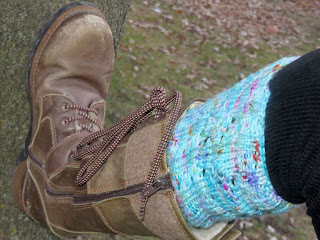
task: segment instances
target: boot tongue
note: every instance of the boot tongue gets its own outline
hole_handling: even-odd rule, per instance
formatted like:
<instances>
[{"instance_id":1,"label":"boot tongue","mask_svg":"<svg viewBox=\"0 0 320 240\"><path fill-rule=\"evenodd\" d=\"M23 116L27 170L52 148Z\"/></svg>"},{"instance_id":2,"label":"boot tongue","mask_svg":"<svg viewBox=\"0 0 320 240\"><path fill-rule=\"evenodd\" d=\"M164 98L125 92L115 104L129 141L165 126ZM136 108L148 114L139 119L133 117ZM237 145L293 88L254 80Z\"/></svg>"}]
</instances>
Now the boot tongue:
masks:
<instances>
[{"instance_id":1,"label":"boot tongue","mask_svg":"<svg viewBox=\"0 0 320 240\"><path fill-rule=\"evenodd\" d=\"M100 125L102 128L104 124L105 113L106 111L106 102L103 100L99 100L101 101L95 101L90 104L89 108L96 110L98 114L92 113L94 112L89 112L88 115L94 119L99 123L99 125L95 124L93 124L88 120L87 119L79 120L85 122L84 124L88 124L92 127L94 131L98 131L102 129L98 126Z\"/></svg>"},{"instance_id":2,"label":"boot tongue","mask_svg":"<svg viewBox=\"0 0 320 240\"><path fill-rule=\"evenodd\" d=\"M103 128L105 113L105 101L103 100L99 100L101 101L96 101L92 102L89 106L85 106L78 104L76 104L96 111L97 115L95 112L85 111L80 109L76 111L76 116L78 116L84 114L93 119L97 121L98 124L95 123L86 118L78 120L77 121L75 127L75 131L79 131L86 130L81 126L86 126L90 128L94 131L98 131L102 129Z\"/></svg>"},{"instance_id":3,"label":"boot tongue","mask_svg":"<svg viewBox=\"0 0 320 240\"><path fill-rule=\"evenodd\" d=\"M103 128L106 109L106 104L105 100L101 99L95 100L90 102L88 95L82 98L77 97L76 99L70 94L62 96L59 93L58 97L60 103L57 103L57 107L58 106L66 104L68 108L72 111L67 115L61 117L64 119L72 119L67 121L73 124L68 127L63 128L68 131L72 131L73 133L86 131L91 132L91 130L95 131L99 131Z\"/></svg>"},{"instance_id":4,"label":"boot tongue","mask_svg":"<svg viewBox=\"0 0 320 240\"><path fill-rule=\"evenodd\" d=\"M70 78L62 80L57 84L56 89L59 93L65 95L69 98L73 100L74 104L83 107L88 108L92 108L98 112L97 116L96 113L77 110L78 114L80 112L85 113L97 120L100 125L103 126L105 115L105 101L103 97L107 94L101 90L101 91L93 84L88 79L81 81L77 79ZM88 119L82 119L77 121L78 123L93 127L93 128L96 131L101 129L95 124L92 124ZM82 130L80 126L76 125L76 131Z\"/></svg>"}]
</instances>

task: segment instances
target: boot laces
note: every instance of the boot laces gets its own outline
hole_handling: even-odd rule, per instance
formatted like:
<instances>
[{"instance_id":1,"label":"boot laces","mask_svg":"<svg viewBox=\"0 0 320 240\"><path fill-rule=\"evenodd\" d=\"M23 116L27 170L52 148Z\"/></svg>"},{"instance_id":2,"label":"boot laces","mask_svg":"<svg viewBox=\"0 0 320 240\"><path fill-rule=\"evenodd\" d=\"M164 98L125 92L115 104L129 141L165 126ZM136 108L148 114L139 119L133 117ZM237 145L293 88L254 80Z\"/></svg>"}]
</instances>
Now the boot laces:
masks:
<instances>
[{"instance_id":1,"label":"boot laces","mask_svg":"<svg viewBox=\"0 0 320 240\"><path fill-rule=\"evenodd\" d=\"M141 201L140 218L144 220L145 208L148 198L148 197L143 196L147 188L153 184L164 153L175 125L178 119L182 98L181 93L177 91L168 98L165 98L166 94L165 88L159 87L153 89L149 100L135 112L130 115L113 126L93 133L83 139L73 152L73 157L77 160L82 160L86 155L93 154L90 158L81 169L80 169L76 178L76 184L80 186L86 183L103 165L125 136L129 133L134 131L139 124L153 114L156 119L162 114L166 114L171 110L169 106L173 101L174 103L170 117L164 134L162 138L156 154L153 161L141 194ZM96 144L91 144L94 140L98 140Z\"/></svg>"},{"instance_id":2,"label":"boot laces","mask_svg":"<svg viewBox=\"0 0 320 240\"><path fill-rule=\"evenodd\" d=\"M94 113L97 117L98 113L95 109L89 108L82 106L74 104L67 104L63 106L63 109L66 110L71 109L78 110L77 115L72 117L69 117L63 120L63 125L66 125L72 122L78 121L84 119L88 120L91 124L90 125L79 123L78 122L78 126L82 129L74 132L76 133L87 132L93 133L95 131L93 127L93 124L97 125L100 128L98 129L102 129L103 127L97 120L90 115L90 113Z\"/></svg>"}]
</instances>

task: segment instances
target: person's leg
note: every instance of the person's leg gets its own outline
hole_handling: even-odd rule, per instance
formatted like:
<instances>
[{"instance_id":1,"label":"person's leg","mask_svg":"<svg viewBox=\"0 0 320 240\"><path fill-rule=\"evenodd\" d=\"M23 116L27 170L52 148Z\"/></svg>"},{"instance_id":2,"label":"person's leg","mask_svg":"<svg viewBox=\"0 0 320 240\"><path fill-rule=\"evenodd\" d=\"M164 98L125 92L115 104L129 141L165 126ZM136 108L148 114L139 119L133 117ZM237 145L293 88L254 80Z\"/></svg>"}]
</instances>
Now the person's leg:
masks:
<instances>
[{"instance_id":1,"label":"person's leg","mask_svg":"<svg viewBox=\"0 0 320 240\"><path fill-rule=\"evenodd\" d=\"M306 202L308 208L307 213L311 217L318 239L320 239L320 129L320 48L301 57L294 62L283 69L270 82L269 87L271 92L266 111L266 124L265 128L267 169L272 183L275 189L280 196L286 200L293 203L302 203Z\"/></svg>"},{"instance_id":2,"label":"person's leg","mask_svg":"<svg viewBox=\"0 0 320 240\"><path fill-rule=\"evenodd\" d=\"M284 58L268 66L238 83L232 88L220 94L203 104L187 111L174 130L167 152L167 160L180 208L189 225L206 228L217 222L246 218L267 213L276 214L287 211L292 207L292 203L296 204L307 202L308 213L312 218L314 226L319 238L320 220L320 150L319 146L320 112L320 48L299 58Z\"/></svg>"},{"instance_id":3,"label":"person's leg","mask_svg":"<svg viewBox=\"0 0 320 240\"><path fill-rule=\"evenodd\" d=\"M175 129L168 147L168 153L167 158L170 171L172 175L172 181L176 191L179 204L188 223L192 226L208 228L216 222L223 221L228 221L260 215L267 213L279 213L290 209L290 204L277 195L271 184L266 167L265 144L264 130L266 108L270 94L268 86L270 79L282 68L296 59L297 58L285 58L271 64L246 78L229 89L219 94L196 108L188 110L184 118L180 120Z\"/></svg>"}]
</instances>

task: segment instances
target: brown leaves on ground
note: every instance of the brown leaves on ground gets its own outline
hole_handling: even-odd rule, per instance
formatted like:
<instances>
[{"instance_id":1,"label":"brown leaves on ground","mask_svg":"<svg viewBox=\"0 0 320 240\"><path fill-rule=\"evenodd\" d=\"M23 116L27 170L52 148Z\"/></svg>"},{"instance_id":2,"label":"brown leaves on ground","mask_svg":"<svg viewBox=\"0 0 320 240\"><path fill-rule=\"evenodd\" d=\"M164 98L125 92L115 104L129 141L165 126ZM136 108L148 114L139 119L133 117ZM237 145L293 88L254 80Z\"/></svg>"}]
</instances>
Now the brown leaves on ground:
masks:
<instances>
[{"instance_id":1,"label":"brown leaves on ground","mask_svg":"<svg viewBox=\"0 0 320 240\"><path fill-rule=\"evenodd\" d=\"M193 16L197 18L194 21L184 20L184 27L191 31L195 32L196 36L203 41L211 40L218 44L237 46L244 50L251 48L259 49L259 44L266 43L275 48L287 46L292 42L289 40L298 40L296 44L307 41L308 33L299 23L299 18L308 17L320 18L320 2L315 0L295 1L278 1L256 0L195 0L191 1L179 0L169 0L169 2L175 6L176 10L186 14L186 16Z\"/></svg>"},{"instance_id":2,"label":"brown leaves on ground","mask_svg":"<svg viewBox=\"0 0 320 240\"><path fill-rule=\"evenodd\" d=\"M153 76L163 75L161 82L182 84L197 91L215 93L224 89L226 83L230 84L244 78L248 72L248 65L253 64L252 70L276 60L270 56L279 56L297 55L320 46L320 0L165 0L161 1L155 0L145 0L143 1L133 2L131 14L128 20L128 25L133 32L141 35L129 36L129 40L123 43L121 50L125 52L134 65L130 74L135 79L140 79L148 69L152 69ZM148 91L139 87L139 93L143 93L144 98L148 97ZM155 69L162 70L162 74L157 74ZM289 49L299 49L299 54ZM185 79L181 81L178 75L183 75ZM153 86L153 83L148 83L147 86ZM269 57L270 59L262 60Z\"/></svg>"},{"instance_id":3,"label":"brown leaves on ground","mask_svg":"<svg viewBox=\"0 0 320 240\"><path fill-rule=\"evenodd\" d=\"M235 46L244 51L251 48L258 50L260 44L266 43L273 49L281 47L295 46L308 41L309 34L305 27L300 24L299 18L311 18L310 23L310 27L316 27L320 30L320 26L311 26L314 25L319 25L319 22L312 22L312 18L316 19L320 19L320 1L316 0L281 0L277 1L259 0L170 0L166 0L165 3L170 5L177 14L183 16L181 23L182 28L192 32L197 39L194 43L202 43L210 41L215 44L220 44L226 48L229 46ZM149 23L137 22L136 25L143 28L157 28L167 35L171 32L158 25ZM158 3L155 9L165 20L170 21L174 18L170 15L167 15L165 10L161 10L161 5ZM178 35L183 41L183 35ZM146 6L149 2L145 1Z\"/></svg>"}]
</instances>

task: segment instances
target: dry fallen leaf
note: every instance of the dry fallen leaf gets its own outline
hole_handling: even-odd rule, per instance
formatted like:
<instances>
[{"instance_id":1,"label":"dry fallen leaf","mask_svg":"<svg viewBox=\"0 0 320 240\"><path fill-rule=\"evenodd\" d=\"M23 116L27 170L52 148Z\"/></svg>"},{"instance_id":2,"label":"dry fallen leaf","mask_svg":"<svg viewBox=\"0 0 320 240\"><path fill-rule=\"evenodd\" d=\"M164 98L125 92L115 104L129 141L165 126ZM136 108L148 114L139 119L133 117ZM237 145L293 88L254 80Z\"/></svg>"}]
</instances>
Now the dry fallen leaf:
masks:
<instances>
[{"instance_id":1,"label":"dry fallen leaf","mask_svg":"<svg viewBox=\"0 0 320 240\"><path fill-rule=\"evenodd\" d=\"M279 32L279 28L277 26L273 25L274 26L267 26L266 28L266 32L270 34L277 34Z\"/></svg>"}]
</instances>

